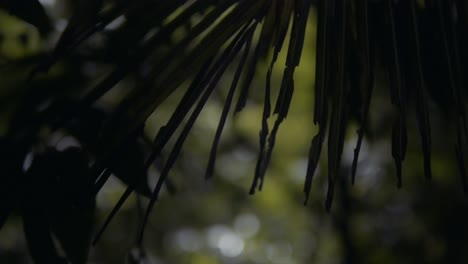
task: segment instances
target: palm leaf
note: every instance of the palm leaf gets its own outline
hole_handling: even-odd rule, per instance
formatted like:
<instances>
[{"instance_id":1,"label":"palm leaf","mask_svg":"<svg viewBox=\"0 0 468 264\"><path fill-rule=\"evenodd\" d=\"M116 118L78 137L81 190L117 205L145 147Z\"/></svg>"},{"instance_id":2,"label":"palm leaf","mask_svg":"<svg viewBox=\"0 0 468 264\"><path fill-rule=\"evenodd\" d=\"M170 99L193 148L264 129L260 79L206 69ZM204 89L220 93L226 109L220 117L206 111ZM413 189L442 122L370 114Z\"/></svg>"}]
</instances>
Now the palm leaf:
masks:
<instances>
[{"instance_id":1,"label":"palm leaf","mask_svg":"<svg viewBox=\"0 0 468 264\"><path fill-rule=\"evenodd\" d=\"M56 91L49 91L38 99L31 93L34 102L22 108L14 118L6 137L21 148L14 156L16 166L8 166L8 179L23 176L20 165L45 124L53 131L64 129L78 138L83 147L97 159L89 171L94 187L82 187L95 196L113 173L124 181L127 188L95 238L95 243L131 193L137 191L151 197L138 239L142 241L148 218L194 124L230 64L240 55L240 59L226 98L209 156L206 177L213 176L218 144L236 93L238 97L233 112L237 113L245 107L261 60L270 59L265 82L258 157L250 194L262 189L266 172L272 157L278 131L288 114L295 87L294 76L301 59L309 13L312 6L312 0L203 0L117 1L76 1L69 23L53 49L31 74L47 71L60 60L85 59L84 54L76 53L93 35L102 34L108 42L103 49L97 48L90 53L95 60L104 59L112 67L94 86L79 91L76 104L60 103L63 95ZM390 100L395 112L392 128L392 156L395 162L398 187L402 186L402 170L408 143L409 118L414 107L421 140L424 173L428 179L432 177L431 164L432 147L431 114L437 110L447 115L455 149L455 157L462 180L463 190L468 190L466 171L468 144L468 122L466 114L466 78L463 73L468 67L468 53L462 47L466 46L467 4L463 1L426 0L421 7L416 1L318 0L316 6L318 14L316 74L313 123L319 127L312 139L304 187L305 203L309 198L325 140L328 148L328 190L325 207L330 211L337 181L342 184L341 160L348 123L354 118L358 121L357 141L351 166L351 183L355 182L360 151L365 135L370 134L371 101L379 87L373 78L381 62L389 76ZM183 83L190 83L170 118L153 139L150 155L144 155L134 148L141 137L147 120L173 92L184 87ZM128 94L88 134L82 134L70 124L77 120L91 119L89 113L102 98L118 84L127 79L136 80ZM45 219L33 224L25 211L25 228L34 258L58 258L50 244L44 254L37 251L37 238L50 241L49 232L66 233L56 222L53 226ZM40 2L31 0L31 10L26 10L13 1L0 1L0 6L34 25L45 35L50 31L50 22ZM156 186L151 192L145 184L147 171L179 129L180 133L175 140ZM272 77L280 52L288 53L277 98L272 98ZM16 203L0 212L0 226L5 222L8 215L21 204ZM107 26L120 17L126 21L116 29L108 30ZM81 253L74 253L71 246L64 246L68 254L82 262ZM53 187L42 183L42 189L34 190L36 196ZM56 221L71 225L77 224L65 216ZM17 190L19 183L13 180L8 182L12 190ZM270 128L267 121L276 114L275 124ZM124 163L130 152L135 154L131 162ZM36 110L50 101L54 102L44 110ZM21 199L8 193L5 199ZM79 220L87 215L73 212ZM63 244L74 245L68 241L61 234ZM272 99L277 99L272 113ZM290 44L284 49L286 40Z\"/></svg>"}]
</instances>

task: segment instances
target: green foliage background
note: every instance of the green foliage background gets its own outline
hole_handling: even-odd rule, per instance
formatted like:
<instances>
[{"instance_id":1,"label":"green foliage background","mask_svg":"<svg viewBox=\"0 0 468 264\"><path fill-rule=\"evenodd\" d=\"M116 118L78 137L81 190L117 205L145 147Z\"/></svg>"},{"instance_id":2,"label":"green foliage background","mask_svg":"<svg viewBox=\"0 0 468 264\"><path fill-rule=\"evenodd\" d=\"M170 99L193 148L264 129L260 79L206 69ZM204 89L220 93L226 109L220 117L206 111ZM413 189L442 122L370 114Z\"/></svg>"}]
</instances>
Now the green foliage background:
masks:
<instances>
[{"instance_id":1,"label":"green foliage background","mask_svg":"<svg viewBox=\"0 0 468 264\"><path fill-rule=\"evenodd\" d=\"M442 114L431 110L434 137L432 162L433 180L425 181L416 121L409 121L409 140L407 157L404 166L404 188L399 190L395 186L393 162L390 152L391 125L389 119L393 114L391 104L383 100L389 96L383 92L376 93L371 107L370 136L365 139L359 165L357 181L354 186L349 183L353 153L359 124L352 123L346 132L341 175L344 180L337 184L338 192L332 212L326 213L323 201L327 188L326 177L317 177L312 188L312 196L307 207L303 206L303 177L306 172L310 140L317 130L312 121L314 96L317 12L314 6L310 15L301 63L295 74L295 90L288 116L279 132L263 190L252 196L248 194L258 151L258 132L261 128L263 89L270 59L261 61L252 85L251 99L243 111L229 118L219 148L214 178L203 181L213 138L235 67L229 67L192 130L170 175L177 192L170 194L165 188L148 223L143 247L135 244L148 198L132 194L106 230L98 244L91 249L88 263L122 263L133 254L144 253L143 260L153 263L219 264L224 263L273 263L282 264L305 263L465 263L468 259L467 204L458 183L457 169L453 161L453 150L447 146L444 135L446 123ZM16 113L43 94L53 93L57 98L72 98L97 81L111 66L102 58L89 58L99 53L102 42L98 34L76 52L53 66L47 74L40 75L29 83L25 81L34 65L42 59L54 37L43 38L39 31L24 21L1 11L0 16L0 58L2 65L0 71L0 124L2 135L7 133ZM26 242L21 233L22 229L20 216L15 212L0 231L0 263L23 263L29 261ZM117 178L111 177L97 197L96 224L92 231L94 235L126 188ZM171 114L189 84L185 83L168 98L156 112L149 117L144 132L148 138L154 137ZM99 107L111 110L138 80L139 76L125 79L99 101ZM272 83L273 95L278 94L287 55L282 51L273 72ZM388 77L381 68L376 75L376 86L387 87ZM51 127L43 126L39 144L47 144ZM149 179L151 190L157 180L158 169L151 167ZM59 19L67 13L55 6L49 10ZM18 36L27 33L28 45L17 44ZM325 176L326 163L321 161L318 171L319 175ZM163 159L169 155L165 149ZM273 127L273 117L268 120ZM51 144L59 145L60 139Z\"/></svg>"}]
</instances>

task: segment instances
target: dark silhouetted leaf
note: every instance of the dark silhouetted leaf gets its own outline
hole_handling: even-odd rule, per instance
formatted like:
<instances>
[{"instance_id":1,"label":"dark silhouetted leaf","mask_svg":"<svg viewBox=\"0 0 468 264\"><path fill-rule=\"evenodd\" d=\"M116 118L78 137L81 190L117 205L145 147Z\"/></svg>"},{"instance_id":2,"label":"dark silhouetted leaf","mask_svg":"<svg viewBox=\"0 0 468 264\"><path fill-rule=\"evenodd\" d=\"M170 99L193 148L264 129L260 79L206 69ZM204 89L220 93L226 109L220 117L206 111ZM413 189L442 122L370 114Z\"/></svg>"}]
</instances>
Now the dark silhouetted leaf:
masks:
<instances>
[{"instance_id":1,"label":"dark silhouetted leaf","mask_svg":"<svg viewBox=\"0 0 468 264\"><path fill-rule=\"evenodd\" d=\"M211 57L229 40L232 35L254 18L259 9L263 6L264 1L257 1L253 3L242 1L229 13L223 18L189 53L181 59L180 63L171 64L163 61L161 65L171 65L164 69L164 73L158 74L159 78L155 82L155 88L150 90L136 90L134 94L126 98L114 115L115 119L110 122L103 134L101 149L113 149L130 133L143 123L146 119L159 105L163 101L185 80L179 76L191 76ZM107 154L103 154L101 159L106 159ZM116 124L126 124L123 128ZM115 133L117 127L120 133Z\"/></svg>"},{"instance_id":2,"label":"dark silhouetted leaf","mask_svg":"<svg viewBox=\"0 0 468 264\"><path fill-rule=\"evenodd\" d=\"M33 228L41 228L42 240L47 238L45 232L55 234L68 259L72 263L86 263L90 243L95 204L95 197L92 191L93 181L89 172L87 156L78 148L69 148L61 152L49 148L43 153L38 153L27 173L29 189L24 204L24 214L28 214L32 207L37 215L30 220L23 216L24 221L39 221L40 225ZM53 243L50 245L44 240L48 251L52 252Z\"/></svg>"},{"instance_id":3,"label":"dark silhouetted leaf","mask_svg":"<svg viewBox=\"0 0 468 264\"><path fill-rule=\"evenodd\" d=\"M53 28L52 23L49 17L46 13L44 8L41 3L37 0L0 0L0 8L5 9L13 15L18 17L34 26L38 29L40 33L45 35L51 32Z\"/></svg>"},{"instance_id":4,"label":"dark silhouetted leaf","mask_svg":"<svg viewBox=\"0 0 468 264\"><path fill-rule=\"evenodd\" d=\"M36 264L45 264L50 263L52 264L67 263L66 260L59 256L53 242L48 224L44 212L39 208L32 206L23 209L22 218L23 216L23 227L30 255Z\"/></svg>"},{"instance_id":5,"label":"dark silhouetted leaf","mask_svg":"<svg viewBox=\"0 0 468 264\"><path fill-rule=\"evenodd\" d=\"M268 128L267 119L270 114L269 95L271 74L275 62L281 49L288 26L290 17L280 20L276 35L279 36L275 42L275 48L272 61L267 76L267 83L265 99L265 106L262 124L262 129L260 133L260 154L257 162L254 181L250 191L252 195L255 191L259 179L260 181L259 190L262 189L265 173L271 158L272 153L275 143L277 132L282 121L286 118L292 96L294 89L294 84L293 75L296 67L299 65L300 57L303 47L306 25L307 25L310 1L297 1L294 5L290 4L286 4L282 8L283 15L293 13L294 17L291 33L286 65L275 110L278 115L277 119L268 140L268 147L265 151L265 142L268 135Z\"/></svg>"},{"instance_id":6,"label":"dark silhouetted leaf","mask_svg":"<svg viewBox=\"0 0 468 264\"><path fill-rule=\"evenodd\" d=\"M396 32L395 18L394 13L394 4L392 0L387 0L386 3L385 10L388 21L389 33L390 34L389 39L390 42L389 47L390 50L389 67L391 83L391 92L392 102L397 108L397 117L393 126L392 137L392 155L395 161L397 178L397 185L400 189L402 185L402 163L405 158L407 143L406 112L406 92L402 78L401 66L400 63L398 43Z\"/></svg>"},{"instance_id":7,"label":"dark silhouetted leaf","mask_svg":"<svg viewBox=\"0 0 468 264\"><path fill-rule=\"evenodd\" d=\"M349 4L348 0L341 3L336 3L335 7L337 16L336 17L335 27L336 33L336 49L334 56L334 66L337 72L332 89L332 109L328 139L328 189L326 201L326 210L329 211L331 207L334 191L335 183L339 174L339 170L341 161L341 157L344 143L344 135L346 127L346 111L347 113L345 96L347 95L347 87L345 71L346 57L346 29Z\"/></svg>"},{"instance_id":8,"label":"dark silhouetted leaf","mask_svg":"<svg viewBox=\"0 0 468 264\"><path fill-rule=\"evenodd\" d=\"M305 200L304 204L306 204L309 197L313 178L318 164L326 132L328 113L328 89L331 67L330 57L332 52L330 48L331 43L331 32L333 32L332 23L331 19L332 19L334 0L328 1L324 0L320 0L318 4L317 39L317 52L316 69L315 92L314 117L314 123L319 125L319 133L313 137L310 148L305 182L304 186Z\"/></svg>"},{"instance_id":9,"label":"dark silhouetted leaf","mask_svg":"<svg viewBox=\"0 0 468 264\"><path fill-rule=\"evenodd\" d=\"M245 45L245 50L241 58L237 69L234 76L231 86L229 90L223 110L220 119L216 133L213 141L208 164L207 167L206 178L211 178L213 174L214 170L214 166L217 152L217 148L219 143L224 126L227 118L238 83L239 80L250 50L253 35L250 35Z\"/></svg>"},{"instance_id":10,"label":"dark silhouetted leaf","mask_svg":"<svg viewBox=\"0 0 468 264\"><path fill-rule=\"evenodd\" d=\"M258 181L262 186L262 170L261 168L264 161L266 142L269 131L267 120L270 116L271 112L271 104L270 100L271 94L271 76L273 68L278 56L278 49L275 49L272 60L268 69L264 96L264 105L262 117L262 126L259 135L259 155L257 161L254 178L250 191L250 194L254 194L257 187ZM272 41L275 33L278 34L281 32L275 32L277 21L276 4L271 4L268 12L265 17L261 33L257 44L259 49L267 54L271 47L267 45ZM283 27L277 27L284 30L284 24ZM288 22L290 15L288 12ZM286 31L288 25L286 23Z\"/></svg>"},{"instance_id":11,"label":"dark silhouetted leaf","mask_svg":"<svg viewBox=\"0 0 468 264\"><path fill-rule=\"evenodd\" d=\"M415 73L417 80L417 86L415 95L416 99L416 107L417 119L420 131L422 148L424 159L424 166L425 176L428 180L432 178L431 165L431 138L430 121L429 116L427 90L423 72L423 69L421 57L421 47L419 37L419 26L415 1L408 1L408 5L410 10L410 20L413 38L414 62Z\"/></svg>"},{"instance_id":12,"label":"dark silhouetted leaf","mask_svg":"<svg viewBox=\"0 0 468 264\"><path fill-rule=\"evenodd\" d=\"M232 41L230 45L221 56L220 59L224 62L213 77L209 85L205 90L203 94L182 131L179 137L175 143L162 172L154 189L150 202L146 211L138 241L141 243L143 239L144 230L150 213L157 199L163 184L168 176L169 171L172 167L192 127L199 115L214 89L216 88L218 82L226 69L240 50L245 44L246 41L251 38L251 35L255 29L255 25L251 27L245 32L246 27L238 33L238 37Z\"/></svg>"},{"instance_id":13,"label":"dark silhouetted leaf","mask_svg":"<svg viewBox=\"0 0 468 264\"><path fill-rule=\"evenodd\" d=\"M361 126L357 132L358 134L358 138L355 149L351 171L351 181L353 185L356 177L357 166L359 159L359 155L365 131L367 127L368 118L374 83L373 70L373 60L371 52L369 21L369 13L368 2L364 0L356 1L356 17L357 45L359 52L358 64L360 72L358 75L359 88L362 96L362 105L360 111Z\"/></svg>"}]
</instances>

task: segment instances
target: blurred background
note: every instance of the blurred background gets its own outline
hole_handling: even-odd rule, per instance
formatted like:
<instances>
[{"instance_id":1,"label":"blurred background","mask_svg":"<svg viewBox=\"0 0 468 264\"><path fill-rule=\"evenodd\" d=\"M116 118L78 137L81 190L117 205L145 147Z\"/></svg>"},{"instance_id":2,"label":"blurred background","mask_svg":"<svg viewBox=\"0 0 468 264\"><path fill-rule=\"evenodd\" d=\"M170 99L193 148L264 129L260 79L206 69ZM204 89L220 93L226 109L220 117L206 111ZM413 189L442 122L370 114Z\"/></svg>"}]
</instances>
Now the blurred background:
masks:
<instances>
[{"instance_id":1,"label":"blurred background","mask_svg":"<svg viewBox=\"0 0 468 264\"><path fill-rule=\"evenodd\" d=\"M302 60L295 76L296 86L288 117L280 129L271 164L268 169L263 190L253 195L248 194L254 173L258 150L258 134L261 127L262 105L262 88L265 82L268 60L259 66L249 103L242 112L229 117L220 144L214 177L206 181L204 177L212 142L235 67L230 67L196 123L170 175L174 191L164 189L149 222L143 247L135 246L139 227L148 199L133 194L118 213L96 245L90 249L89 263L129 263L143 256L144 263L231 264L269 263L280 264L319 263L468 263L468 204L460 186L452 148L445 141L445 117L430 104L433 139L433 180L424 180L423 161L415 116L409 117L409 145L403 171L403 189L397 189L395 171L391 154L391 125L388 119L392 112L387 93L388 79L384 71L376 71L376 90L371 107L370 133L363 143L355 186L350 184L350 173L358 126L352 123L347 132L340 179L331 213L326 213L324 203L326 192L326 160L321 160L308 205L304 206L303 187L310 141L318 130L312 123L315 58L316 9L311 12ZM111 51L118 51L118 42L112 42L112 32L124 23L124 18L119 18L78 48L75 52L29 83L25 82L32 68L51 48L66 25L72 6L68 1L41 0L53 23L52 33L45 35L25 21L0 9L0 135L7 133L15 116L43 94L53 93L60 98L71 98L96 82L112 65ZM0 231L0 263L30 263L20 217L14 213ZM102 224L126 188L119 179L112 177L98 195L94 232ZM148 121L144 131L148 138L153 137L170 116L182 94L179 88ZM113 90L98 102L97 107L106 114L138 79L137 75L125 79ZM45 140L47 145L59 148L78 143L60 133L54 138ZM277 93L281 80L285 56L284 51L273 73L273 88ZM156 166L150 170L148 181L152 188L160 174Z\"/></svg>"}]
</instances>

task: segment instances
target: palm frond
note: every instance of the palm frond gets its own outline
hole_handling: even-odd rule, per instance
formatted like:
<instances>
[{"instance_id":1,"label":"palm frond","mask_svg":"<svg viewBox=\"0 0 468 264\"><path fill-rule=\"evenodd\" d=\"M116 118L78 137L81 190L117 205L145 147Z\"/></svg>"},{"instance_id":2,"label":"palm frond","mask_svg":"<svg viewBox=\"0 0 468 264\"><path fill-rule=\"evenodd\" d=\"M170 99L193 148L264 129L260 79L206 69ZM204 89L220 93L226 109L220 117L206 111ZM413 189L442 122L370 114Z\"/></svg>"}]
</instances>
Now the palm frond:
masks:
<instances>
[{"instance_id":1,"label":"palm frond","mask_svg":"<svg viewBox=\"0 0 468 264\"><path fill-rule=\"evenodd\" d=\"M325 140L327 140L328 186L325 208L330 211L337 181L342 182L341 163L346 133L350 122L356 119L359 126L350 175L353 185L358 177L359 155L364 137L369 133L372 97L381 88L373 77L383 69L388 77L390 100L394 113L391 136L392 146L391 155L394 159L398 188L403 185L403 165L407 150L410 119L414 111L419 130L425 178L432 178L431 161L433 134L431 128L431 113L445 113L451 126L446 140L453 145L464 191L468 190L467 176L468 124L466 111L467 81L464 73L468 68L467 34L468 18L466 1L425 0L423 5L415 0L401 1L339 0L210 0L81 1L75 5L69 23L51 52L31 73L31 83L59 62L71 57L94 36L102 34L106 41L104 48L95 47L90 53L110 64L110 70L91 87L82 89L74 104L61 103L61 94L52 90L24 110L34 113L19 116L5 138L12 144L23 144L15 164L22 164L28 149L34 144L44 124L54 131L65 128L75 135L96 160L86 173L94 182L87 192L97 194L113 173L128 186L95 238L95 243L131 193L135 191L151 198L137 239L141 243L149 216L195 122L230 65L240 57L220 118L209 156L206 177L212 178L219 141L232 105L234 114L242 111L247 102L261 60L269 60L263 92L263 111L259 136L259 151L250 194L262 189L267 169L271 160L280 126L287 117L295 87L294 76L301 59L310 12L313 7L318 12L317 35L314 112L311 122L318 126L318 133L312 137L304 186L305 204L309 198ZM186 83L190 83L171 116L150 144L150 155L143 155L135 147L148 119L175 90L184 88ZM90 119L90 110L121 82L133 77L137 80L125 97L118 101L110 113L103 114L83 138L69 123ZM45 34L50 30L50 22L39 1L29 0L34 7L34 16L13 1L0 1L0 6L34 25ZM171 141L175 140L155 188L151 191L144 183L147 172ZM49 222L33 223L26 221L25 226L29 242L35 244L40 236L47 242L53 228ZM278 96L272 97L272 76L281 52L287 54ZM42 256L32 244L34 259L58 258L52 248ZM13 208L1 207L0 224L4 222ZM109 29L111 22L123 18L124 22L115 28ZM23 175L20 165L12 169L12 173ZM43 110L37 110L50 99L54 102ZM133 153L140 158L123 164L129 157ZM276 120L270 129L268 120L274 116Z\"/></svg>"}]
</instances>

